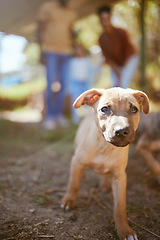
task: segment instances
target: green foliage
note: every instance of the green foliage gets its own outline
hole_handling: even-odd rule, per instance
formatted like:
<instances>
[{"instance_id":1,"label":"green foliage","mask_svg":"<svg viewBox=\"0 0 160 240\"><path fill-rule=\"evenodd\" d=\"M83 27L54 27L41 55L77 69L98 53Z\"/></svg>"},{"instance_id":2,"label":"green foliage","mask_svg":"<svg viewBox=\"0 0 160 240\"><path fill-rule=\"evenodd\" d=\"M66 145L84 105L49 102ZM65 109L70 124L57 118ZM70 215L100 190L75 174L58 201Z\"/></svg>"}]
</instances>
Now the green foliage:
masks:
<instances>
[{"instance_id":1,"label":"green foliage","mask_svg":"<svg viewBox=\"0 0 160 240\"><path fill-rule=\"evenodd\" d=\"M157 62L152 61L154 62L150 62L147 66L147 69L146 70L148 78L147 77L148 81L148 84L152 86L155 89L159 91L160 91L160 73L159 66L155 63Z\"/></svg>"},{"instance_id":2,"label":"green foliage","mask_svg":"<svg viewBox=\"0 0 160 240\"><path fill-rule=\"evenodd\" d=\"M119 27L121 27L127 30L133 39L134 43L135 42L134 38L138 38L140 33L138 17L140 10L140 5L138 1L136 0L129 0L126 2L127 1L122 1L119 3L114 5L113 12L112 16L113 24Z\"/></svg>"},{"instance_id":3,"label":"green foliage","mask_svg":"<svg viewBox=\"0 0 160 240\"><path fill-rule=\"evenodd\" d=\"M23 52L25 54L26 58L26 64L34 64L39 62L40 56L40 48L38 44L36 43L30 42L32 43L28 43L28 44L25 48Z\"/></svg>"},{"instance_id":4,"label":"green foliage","mask_svg":"<svg viewBox=\"0 0 160 240\"><path fill-rule=\"evenodd\" d=\"M92 46L97 44L98 42L98 38L101 31L101 27L100 25L98 16L94 15L91 15L91 16L84 18L81 20L77 21L75 25L74 26L74 31L79 34L77 34L77 39L76 37L77 42L81 43L88 49Z\"/></svg>"}]
</instances>

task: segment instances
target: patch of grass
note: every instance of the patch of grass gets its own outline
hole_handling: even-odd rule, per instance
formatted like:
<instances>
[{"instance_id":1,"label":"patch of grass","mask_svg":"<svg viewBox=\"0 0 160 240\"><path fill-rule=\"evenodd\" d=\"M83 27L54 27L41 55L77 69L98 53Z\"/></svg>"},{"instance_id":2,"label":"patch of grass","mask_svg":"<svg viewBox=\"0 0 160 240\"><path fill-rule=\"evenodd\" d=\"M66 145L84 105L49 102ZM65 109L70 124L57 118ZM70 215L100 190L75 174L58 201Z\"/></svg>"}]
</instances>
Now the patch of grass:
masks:
<instances>
[{"instance_id":1,"label":"patch of grass","mask_svg":"<svg viewBox=\"0 0 160 240\"><path fill-rule=\"evenodd\" d=\"M7 186L5 183L0 183L0 189L4 189L8 187Z\"/></svg>"},{"instance_id":2,"label":"patch of grass","mask_svg":"<svg viewBox=\"0 0 160 240\"><path fill-rule=\"evenodd\" d=\"M137 206L129 204L127 206L127 210L131 211L129 212L134 212L142 210L142 207L141 206Z\"/></svg>"},{"instance_id":3,"label":"patch of grass","mask_svg":"<svg viewBox=\"0 0 160 240\"><path fill-rule=\"evenodd\" d=\"M50 196L38 195L33 195L35 196L31 196L31 200L36 202L41 205L45 205L53 203L52 202L52 200Z\"/></svg>"},{"instance_id":4,"label":"patch of grass","mask_svg":"<svg viewBox=\"0 0 160 240\"><path fill-rule=\"evenodd\" d=\"M72 142L74 140L76 133L76 131L77 127L73 125L71 127L64 129L66 128L60 128L52 132L50 132L43 136L44 139L50 142L56 142L62 140L68 142Z\"/></svg>"},{"instance_id":5,"label":"patch of grass","mask_svg":"<svg viewBox=\"0 0 160 240\"><path fill-rule=\"evenodd\" d=\"M31 95L31 94L40 92L45 90L46 85L46 80L42 77L43 78L34 79L30 80L30 81L19 84L15 86L9 87L0 86L0 97L12 100L22 100L26 98Z\"/></svg>"}]
</instances>

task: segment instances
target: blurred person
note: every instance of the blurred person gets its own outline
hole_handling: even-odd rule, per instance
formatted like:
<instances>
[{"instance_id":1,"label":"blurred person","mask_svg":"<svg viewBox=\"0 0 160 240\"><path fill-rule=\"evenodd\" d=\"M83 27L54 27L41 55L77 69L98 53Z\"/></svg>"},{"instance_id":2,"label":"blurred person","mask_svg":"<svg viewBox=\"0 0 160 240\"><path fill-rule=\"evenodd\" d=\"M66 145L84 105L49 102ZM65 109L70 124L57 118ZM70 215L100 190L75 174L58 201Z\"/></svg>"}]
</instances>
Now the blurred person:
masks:
<instances>
[{"instance_id":1,"label":"blurred person","mask_svg":"<svg viewBox=\"0 0 160 240\"><path fill-rule=\"evenodd\" d=\"M103 32L99 38L99 43L105 58L105 62L111 67L111 75L113 83L113 87L117 87L116 86L125 88L130 87L130 84L134 74L137 69L139 61L139 57L135 48L131 42L127 33L124 29L118 28L113 26L111 22L111 8L108 6L103 6L98 9L98 13L103 30Z\"/></svg>"},{"instance_id":2,"label":"blurred person","mask_svg":"<svg viewBox=\"0 0 160 240\"><path fill-rule=\"evenodd\" d=\"M63 0L59 1L47 1L42 4L39 10L37 19L38 23L37 35L41 50L41 59L42 63L46 66L46 70L47 86L45 96L46 110L46 114L44 122L44 126L49 129L53 129L56 128L57 124L64 127L68 125L68 121L64 118L63 111L65 94L65 81L66 69L67 63L70 57L72 46L72 40L71 27L74 22L77 18L76 13L67 7L67 0Z\"/></svg>"},{"instance_id":3,"label":"blurred person","mask_svg":"<svg viewBox=\"0 0 160 240\"><path fill-rule=\"evenodd\" d=\"M69 90L68 90L71 96L72 100L72 105L75 100L76 100L79 95L93 86L94 78L94 74L97 72L98 68L97 66L94 66L90 58L87 54L87 51L83 45L78 43L75 43L74 48L74 55L70 60L68 66L68 72L67 76L68 78ZM80 117L77 110L72 107L71 106L72 119L75 124L78 124L80 120Z\"/></svg>"}]
</instances>

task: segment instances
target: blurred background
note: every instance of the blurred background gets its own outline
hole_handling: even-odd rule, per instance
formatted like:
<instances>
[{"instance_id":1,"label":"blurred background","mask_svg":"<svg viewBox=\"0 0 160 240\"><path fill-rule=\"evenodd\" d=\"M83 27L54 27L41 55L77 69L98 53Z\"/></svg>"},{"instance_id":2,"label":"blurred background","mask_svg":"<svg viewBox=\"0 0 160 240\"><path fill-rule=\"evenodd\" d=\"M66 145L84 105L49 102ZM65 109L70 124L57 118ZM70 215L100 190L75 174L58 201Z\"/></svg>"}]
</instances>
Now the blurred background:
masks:
<instances>
[{"instance_id":1,"label":"blurred background","mask_svg":"<svg viewBox=\"0 0 160 240\"><path fill-rule=\"evenodd\" d=\"M99 176L87 171L88 176L82 186L81 192L76 209L72 211L62 211L59 206L68 181L70 160L74 152L74 140L78 124L72 123L71 111L73 111L70 96L66 94L64 113L66 118L69 123L68 127L57 127L49 131L43 125L46 107L44 97L47 86L46 69L41 58L41 49L37 37L37 16L40 6L49 0L0 0L0 239L13 239L17 240L42 239L70 240L87 239L97 240L110 239L117 239L117 235L112 217L111 207L113 203L112 192L106 194L99 190ZM97 8L108 3L113 8L112 19L113 25L126 29L133 43L138 50L140 58L139 65L131 84L132 89L140 89L147 93L150 99L150 111L156 111L160 109L160 0L68 0L69 6L78 17L72 27L72 32L78 44L83 45L87 54L96 69L92 83L92 87L107 88L112 85L110 66L102 64L102 53L98 43L99 37L102 31L101 25L97 13ZM127 215L129 215L131 225L138 234L138 239L142 240L160 239L159 221L160 217L160 209L159 186L158 182L147 174L148 169L136 151L134 144L130 146L129 159L127 170L128 180L127 201ZM156 135L159 127L155 130L153 120L153 132L151 125L150 131ZM82 109L78 116L85 115ZM67 0L57 0L63 4ZM63 23L63 15L58 16ZM154 153L159 160L160 155ZM71 94L75 91L73 87Z\"/></svg>"},{"instance_id":2,"label":"blurred background","mask_svg":"<svg viewBox=\"0 0 160 240\"><path fill-rule=\"evenodd\" d=\"M37 42L36 36L37 22L37 12L42 2L46 0L22 0L1 0L0 3L0 111L1 117L13 119L21 121L41 121L44 110L44 93L46 86L46 78L44 65L40 63L40 48ZM140 54L140 62L138 70L132 82L131 87L143 90L149 95L151 102L151 110L156 110L160 105L160 33L160 0L126 0L122 1L100 0L99 1L93 0L69 0L69 7L78 14L78 19L74 24L72 30L76 33L76 37L79 43L83 44L88 51L93 61L98 62L101 57L101 51L98 45L98 39L102 29L96 12L98 7L105 4L110 4L113 8L112 21L114 25L126 29L129 33L132 40L138 49ZM110 69L107 65L103 65L94 82L94 86L107 88L110 87Z\"/></svg>"}]
</instances>

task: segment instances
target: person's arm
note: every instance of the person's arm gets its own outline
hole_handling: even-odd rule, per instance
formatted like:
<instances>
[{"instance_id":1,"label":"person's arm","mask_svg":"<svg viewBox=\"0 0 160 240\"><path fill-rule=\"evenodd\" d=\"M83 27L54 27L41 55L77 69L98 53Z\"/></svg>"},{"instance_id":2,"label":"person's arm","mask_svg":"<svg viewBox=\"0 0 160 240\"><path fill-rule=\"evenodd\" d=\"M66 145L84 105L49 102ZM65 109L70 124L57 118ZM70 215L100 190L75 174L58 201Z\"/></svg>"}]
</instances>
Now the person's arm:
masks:
<instances>
[{"instance_id":1,"label":"person's arm","mask_svg":"<svg viewBox=\"0 0 160 240\"><path fill-rule=\"evenodd\" d=\"M116 75L117 77L118 82L118 86L121 86L121 74L117 65L113 60L106 56L106 55L103 51L102 47L101 47L103 54L105 58L105 63L109 65Z\"/></svg>"},{"instance_id":2,"label":"person's arm","mask_svg":"<svg viewBox=\"0 0 160 240\"><path fill-rule=\"evenodd\" d=\"M39 44L40 48L41 55L40 56L40 62L43 64L45 64L45 60L42 49L42 36L45 23L44 22L39 20L37 23L37 34L36 39L37 37L37 43Z\"/></svg>"},{"instance_id":3,"label":"person's arm","mask_svg":"<svg viewBox=\"0 0 160 240\"><path fill-rule=\"evenodd\" d=\"M129 57L132 55L137 53L137 51L131 40L127 31L123 30L122 40L123 48L124 63L126 63Z\"/></svg>"},{"instance_id":4,"label":"person's arm","mask_svg":"<svg viewBox=\"0 0 160 240\"><path fill-rule=\"evenodd\" d=\"M43 37L44 31L46 27L46 25L50 18L50 14L51 8L53 6L49 5L52 4L47 2L43 4L42 4L38 12L37 17L37 24L36 39L38 44L39 44L41 52L41 56L40 61L41 63L45 64L44 56L42 50L43 41Z\"/></svg>"}]
</instances>

